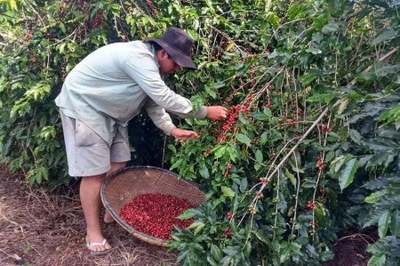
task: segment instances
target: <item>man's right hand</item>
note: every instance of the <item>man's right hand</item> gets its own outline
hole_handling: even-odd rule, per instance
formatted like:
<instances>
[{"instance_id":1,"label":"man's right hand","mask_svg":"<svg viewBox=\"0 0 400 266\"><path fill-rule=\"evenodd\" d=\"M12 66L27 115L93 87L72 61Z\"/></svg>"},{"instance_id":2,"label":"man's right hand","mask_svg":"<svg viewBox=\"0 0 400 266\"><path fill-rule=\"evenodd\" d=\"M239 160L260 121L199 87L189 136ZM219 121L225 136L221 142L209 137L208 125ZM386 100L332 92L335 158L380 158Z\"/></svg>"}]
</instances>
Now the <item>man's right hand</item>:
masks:
<instances>
[{"instance_id":1,"label":"man's right hand","mask_svg":"<svg viewBox=\"0 0 400 266\"><path fill-rule=\"evenodd\" d=\"M228 114L228 110L226 107L220 106L208 106L207 109L207 118L208 118L212 120L224 120L226 119Z\"/></svg>"}]
</instances>

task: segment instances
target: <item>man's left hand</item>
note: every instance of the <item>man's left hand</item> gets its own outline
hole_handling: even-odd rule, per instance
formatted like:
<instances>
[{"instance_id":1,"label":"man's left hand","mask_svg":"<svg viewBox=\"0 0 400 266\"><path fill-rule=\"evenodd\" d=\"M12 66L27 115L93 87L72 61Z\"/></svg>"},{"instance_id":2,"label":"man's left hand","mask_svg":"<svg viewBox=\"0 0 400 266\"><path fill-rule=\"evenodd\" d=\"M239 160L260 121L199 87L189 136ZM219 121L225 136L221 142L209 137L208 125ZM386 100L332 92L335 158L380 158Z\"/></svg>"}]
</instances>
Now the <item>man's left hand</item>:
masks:
<instances>
[{"instance_id":1,"label":"man's left hand","mask_svg":"<svg viewBox=\"0 0 400 266\"><path fill-rule=\"evenodd\" d=\"M171 131L171 136L179 140L185 140L193 138L199 138L199 135L194 131L189 130L185 130L178 128L176 128Z\"/></svg>"}]
</instances>

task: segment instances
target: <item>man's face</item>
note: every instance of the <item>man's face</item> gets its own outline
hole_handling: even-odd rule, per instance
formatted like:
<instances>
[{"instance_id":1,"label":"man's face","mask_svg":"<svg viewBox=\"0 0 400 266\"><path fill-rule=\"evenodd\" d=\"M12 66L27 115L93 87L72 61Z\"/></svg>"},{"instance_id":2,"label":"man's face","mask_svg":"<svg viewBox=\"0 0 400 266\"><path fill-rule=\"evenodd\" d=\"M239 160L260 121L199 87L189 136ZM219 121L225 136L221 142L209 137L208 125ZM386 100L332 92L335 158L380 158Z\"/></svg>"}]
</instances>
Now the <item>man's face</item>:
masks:
<instances>
[{"instance_id":1,"label":"man's face","mask_svg":"<svg viewBox=\"0 0 400 266\"><path fill-rule=\"evenodd\" d=\"M174 73L181 68L180 67L180 66L173 61L172 59L164 49L162 49L157 52L157 56L158 62L160 66L159 68L161 73L164 74L170 74Z\"/></svg>"}]
</instances>

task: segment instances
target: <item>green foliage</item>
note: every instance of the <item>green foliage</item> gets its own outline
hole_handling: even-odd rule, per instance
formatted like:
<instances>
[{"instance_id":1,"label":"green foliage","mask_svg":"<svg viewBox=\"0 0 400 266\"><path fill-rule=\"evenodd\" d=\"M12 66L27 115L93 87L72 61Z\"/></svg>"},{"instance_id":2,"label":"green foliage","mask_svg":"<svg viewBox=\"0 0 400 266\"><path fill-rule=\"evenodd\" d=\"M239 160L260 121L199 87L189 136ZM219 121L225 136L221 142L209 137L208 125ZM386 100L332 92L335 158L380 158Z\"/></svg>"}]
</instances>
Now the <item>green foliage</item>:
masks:
<instances>
[{"instance_id":1,"label":"green foliage","mask_svg":"<svg viewBox=\"0 0 400 266\"><path fill-rule=\"evenodd\" d=\"M400 122L400 104L397 104L383 113L380 117L380 121L385 122L385 125L391 123L395 123L396 125L396 129L399 129L400 127L399 120Z\"/></svg>"},{"instance_id":2,"label":"green foliage","mask_svg":"<svg viewBox=\"0 0 400 266\"><path fill-rule=\"evenodd\" d=\"M180 218L196 217L195 223L185 230L176 229L170 246L180 252L178 260L182 265L297 265L319 265L333 258L332 246L338 231L353 227L376 227L379 240L367 249L372 255L369 265L394 265L398 261L399 207L400 135L398 131L400 70L399 63L399 4L392 1L242 1L238 0L194 1L76 1L0 1L0 56L0 141L0 156L13 169L23 169L32 185L49 182L55 185L66 182L65 163L60 122L53 102L68 71L88 53L107 43L137 39L160 34L168 24L183 27L196 41L196 61L199 70L174 76L167 81L180 93L192 98L195 106L217 104L231 107L230 119L224 122L189 119L178 121L182 127L196 129L202 138L181 143L168 139L170 167L186 179L196 181L207 194L207 199L200 208L188 212ZM135 162L155 164L150 155L160 154L165 138L148 139L149 132L156 134L145 116L141 116L132 125Z\"/></svg>"},{"instance_id":3,"label":"green foliage","mask_svg":"<svg viewBox=\"0 0 400 266\"><path fill-rule=\"evenodd\" d=\"M398 58L398 32L388 28L398 28L398 20L395 14L395 7L383 3L316 2L292 3L289 7L281 2L268 5L268 12L274 14L274 20L265 20L258 1L246 1L246 9L255 12L249 24L243 23L247 14L242 14L243 21L239 18L225 14L224 3L211 2L204 9L214 8L214 19L205 24L201 41L206 42L210 31L215 36L204 45L212 56L200 68L205 77L205 99L224 99L223 104L241 104L250 108L250 112L239 112L236 122L225 127L219 123L197 125L214 135L203 135L199 142L187 142L178 147L171 147L173 167L183 176L197 181L208 194L208 199L197 218L200 230L178 230L171 246L181 251L180 261L185 265L196 265L207 260L210 265L303 264L319 264L332 258L330 242L334 240L336 231L353 225L358 227L376 225L381 239L392 233L389 226L398 222L394 193L387 195L388 208L383 208L378 201L379 192L368 198L374 206L370 206L361 201L356 202L357 187L380 176L397 172L399 159L399 135L392 125L397 121L398 81L399 70L395 62ZM395 261L396 257L384 250L371 257L371 264L388 259ZM329 106L330 114L318 120L322 104ZM235 14L242 6L231 1L229 14ZM367 191L357 192L361 198L368 197ZM269 30L263 31L253 25L262 25ZM234 214L235 218L227 220L227 213ZM264 185L260 178L267 178L268 184ZM312 121L317 121L316 127L310 128ZM383 17L387 25L378 24ZM190 121L190 126L196 126L196 121ZM226 235L226 230L232 230L232 235ZM379 125L380 120L387 124Z\"/></svg>"},{"instance_id":4,"label":"green foliage","mask_svg":"<svg viewBox=\"0 0 400 266\"><path fill-rule=\"evenodd\" d=\"M117 41L125 41L135 38L141 38L155 30L163 28L163 23L157 24L147 15L142 6L126 2L121 9L121 4L116 4L111 1L63 1L38 2L28 1L8 1L0 3L1 16L0 40L4 41L0 51L1 58L0 63L1 74L0 83L0 153L2 161L7 163L13 171L23 169L30 184L40 184L45 181L52 186L68 183L65 153L58 111L53 101L60 90L66 74L86 55L100 46ZM140 157L135 153L134 162L152 161L146 157ZM140 143L143 139L137 138L134 143ZM134 123L140 123L139 119Z\"/></svg>"}]
</instances>

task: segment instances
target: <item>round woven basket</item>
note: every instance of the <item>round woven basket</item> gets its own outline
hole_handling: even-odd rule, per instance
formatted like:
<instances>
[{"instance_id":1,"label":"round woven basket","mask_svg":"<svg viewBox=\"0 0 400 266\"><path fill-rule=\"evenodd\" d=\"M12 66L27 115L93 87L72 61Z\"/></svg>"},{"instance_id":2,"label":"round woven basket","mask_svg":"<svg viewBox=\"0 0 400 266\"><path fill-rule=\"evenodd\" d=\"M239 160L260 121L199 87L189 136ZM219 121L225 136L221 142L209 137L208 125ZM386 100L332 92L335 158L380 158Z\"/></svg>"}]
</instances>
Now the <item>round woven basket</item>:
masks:
<instances>
[{"instance_id":1,"label":"round woven basket","mask_svg":"<svg viewBox=\"0 0 400 266\"><path fill-rule=\"evenodd\" d=\"M137 166L133 167L127 167L117 171L107 177L101 188L101 199L105 207L110 213L116 222L131 234L136 237L148 243L165 247L169 241L167 240L155 237L144 233L137 230L123 220L119 214L122 208L137 195L149 193L155 193L166 194L185 199L189 201L194 206L198 206L204 199L204 194L194 183L181 179L174 173L164 169L148 166Z\"/></svg>"}]
</instances>

